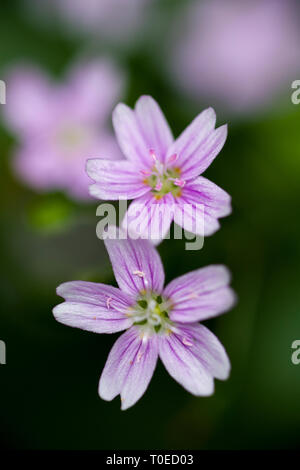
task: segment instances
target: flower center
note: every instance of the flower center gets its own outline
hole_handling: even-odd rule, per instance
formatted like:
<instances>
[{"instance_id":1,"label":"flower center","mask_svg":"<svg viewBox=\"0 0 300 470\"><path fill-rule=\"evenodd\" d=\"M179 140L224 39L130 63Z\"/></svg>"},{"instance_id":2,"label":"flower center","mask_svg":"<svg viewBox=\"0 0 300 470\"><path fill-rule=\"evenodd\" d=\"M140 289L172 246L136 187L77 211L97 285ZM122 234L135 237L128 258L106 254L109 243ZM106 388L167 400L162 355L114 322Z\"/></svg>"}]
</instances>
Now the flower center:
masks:
<instances>
[{"instance_id":1,"label":"flower center","mask_svg":"<svg viewBox=\"0 0 300 470\"><path fill-rule=\"evenodd\" d=\"M152 193L156 199L161 199L165 195L169 193L173 194L174 197L178 197L181 195L182 189L186 182L180 178L180 168L170 165L175 162L177 158L176 154L172 155L168 160L166 165L159 161L156 156L154 151L150 149L149 153L154 163L150 171L144 170L141 171L145 177L144 182L152 188Z\"/></svg>"},{"instance_id":2,"label":"flower center","mask_svg":"<svg viewBox=\"0 0 300 470\"><path fill-rule=\"evenodd\" d=\"M62 127L57 134L57 139L60 146L65 150L71 151L77 149L85 144L88 139L89 135L88 134L87 129L81 126L72 124L68 124L63 126Z\"/></svg>"},{"instance_id":3,"label":"flower center","mask_svg":"<svg viewBox=\"0 0 300 470\"><path fill-rule=\"evenodd\" d=\"M150 333L166 333L173 324L169 318L170 307L170 303L160 295L158 295L152 292L148 292L141 296L133 307L131 307L129 315L133 318L135 325L139 325L141 329Z\"/></svg>"}]
</instances>

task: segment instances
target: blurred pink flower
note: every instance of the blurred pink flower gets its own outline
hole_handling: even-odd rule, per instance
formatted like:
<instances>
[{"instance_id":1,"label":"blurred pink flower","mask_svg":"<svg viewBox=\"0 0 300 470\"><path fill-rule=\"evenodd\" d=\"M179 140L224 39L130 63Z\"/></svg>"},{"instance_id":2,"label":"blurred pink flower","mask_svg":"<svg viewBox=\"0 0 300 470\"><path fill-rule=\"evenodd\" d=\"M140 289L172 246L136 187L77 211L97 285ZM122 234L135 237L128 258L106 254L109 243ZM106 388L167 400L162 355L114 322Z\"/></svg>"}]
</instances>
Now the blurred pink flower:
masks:
<instances>
[{"instance_id":1,"label":"blurred pink flower","mask_svg":"<svg viewBox=\"0 0 300 470\"><path fill-rule=\"evenodd\" d=\"M172 38L172 73L179 84L191 95L206 99L215 106L219 102L235 112L246 112L267 104L280 93L281 89L288 89L300 70L300 36L297 20L297 8L293 0L208 0L191 5L184 18L180 17L175 34Z\"/></svg>"},{"instance_id":2,"label":"blurred pink flower","mask_svg":"<svg viewBox=\"0 0 300 470\"><path fill-rule=\"evenodd\" d=\"M33 4L38 8L34 10L48 17L55 16L64 21L65 24L69 24L70 28L78 32L93 34L97 34L114 39L128 39L138 30L143 20L145 7L150 0L47 0L42 2L33 0Z\"/></svg>"},{"instance_id":3,"label":"blurred pink flower","mask_svg":"<svg viewBox=\"0 0 300 470\"><path fill-rule=\"evenodd\" d=\"M28 66L18 66L11 70L7 78L7 103L4 109L4 116L8 125L17 135L20 143L15 156L14 164L17 174L29 185L38 190L63 190L76 199L90 198L88 192L89 179L85 172L85 160L101 153L104 158L122 158L121 153L107 125L107 121L116 102L120 95L123 80L112 64L106 61L80 62L70 70L67 79L62 83L56 84L36 68Z\"/></svg>"}]
</instances>

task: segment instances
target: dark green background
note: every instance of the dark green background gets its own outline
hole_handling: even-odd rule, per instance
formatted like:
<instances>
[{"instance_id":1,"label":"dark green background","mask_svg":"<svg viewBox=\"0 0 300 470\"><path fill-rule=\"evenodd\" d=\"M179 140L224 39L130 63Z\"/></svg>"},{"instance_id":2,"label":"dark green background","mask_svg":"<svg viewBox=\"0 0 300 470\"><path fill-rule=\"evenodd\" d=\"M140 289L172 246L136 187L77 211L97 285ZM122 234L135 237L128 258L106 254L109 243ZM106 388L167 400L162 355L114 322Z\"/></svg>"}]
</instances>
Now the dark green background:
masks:
<instances>
[{"instance_id":1,"label":"dark green background","mask_svg":"<svg viewBox=\"0 0 300 470\"><path fill-rule=\"evenodd\" d=\"M15 138L0 125L0 173L1 243L0 282L1 295L0 338L7 344L7 364L0 367L0 442L3 447L23 449L87 449L170 448L193 449L294 448L298 446L300 427L300 367L291 363L291 343L300 337L300 240L299 232L300 108L290 103L290 83L300 77L293 77L286 85L285 105L247 119L234 119L216 107L218 123L229 122L229 136L225 147L205 175L230 193L233 199L233 214L222 220L222 229L206 240L202 251L184 251L184 241L167 240L158 247L165 266L167 281L190 270L213 263L225 263L233 273L233 286L240 298L237 307L227 314L206 323L218 336L226 347L232 363L232 374L227 382L217 382L214 397L194 398L172 380L160 363L144 397L131 409L121 413L119 399L109 403L101 400L97 394L98 381L108 353L117 335L97 335L63 326L54 320L51 310L60 300L55 293L55 287L63 281L81 279L114 283L112 271L102 242L95 237L97 200L89 205L73 203L60 194L38 195L15 180L10 164ZM96 53L108 52L128 70L129 84L124 100L131 106L142 93L150 94L159 101L175 134L179 133L202 108L202 104L188 101L171 86L159 60L159 51L173 14L183 1L162 1L158 4L160 21L147 26L152 32L128 48L100 42L92 45ZM47 26L31 20L30 13L22 8L19 2L2 0L0 19L0 79L10 63L27 60L38 64L51 74L60 76L78 52L88 46L88 38L71 37L53 23Z\"/></svg>"}]
</instances>

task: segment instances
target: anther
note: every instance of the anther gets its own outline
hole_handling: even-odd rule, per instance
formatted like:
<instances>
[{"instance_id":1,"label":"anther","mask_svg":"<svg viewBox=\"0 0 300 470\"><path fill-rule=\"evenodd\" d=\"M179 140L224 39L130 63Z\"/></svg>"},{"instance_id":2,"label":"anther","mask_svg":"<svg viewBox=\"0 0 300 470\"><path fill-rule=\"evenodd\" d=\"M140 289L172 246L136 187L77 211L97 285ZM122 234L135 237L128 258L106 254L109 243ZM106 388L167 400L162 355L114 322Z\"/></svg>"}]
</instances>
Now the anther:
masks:
<instances>
[{"instance_id":1,"label":"anther","mask_svg":"<svg viewBox=\"0 0 300 470\"><path fill-rule=\"evenodd\" d=\"M143 278L145 277L145 273L143 271L137 270L132 272L134 273L132 274L139 276L137 277Z\"/></svg>"},{"instance_id":2,"label":"anther","mask_svg":"<svg viewBox=\"0 0 300 470\"><path fill-rule=\"evenodd\" d=\"M175 178L173 181L174 185L177 186L182 187L180 188L184 187L185 183L186 183L185 180L179 179L180 178Z\"/></svg>"},{"instance_id":3,"label":"anther","mask_svg":"<svg viewBox=\"0 0 300 470\"><path fill-rule=\"evenodd\" d=\"M171 155L167 160L168 163L172 163L176 161L178 157L179 156L175 153Z\"/></svg>"},{"instance_id":4,"label":"anther","mask_svg":"<svg viewBox=\"0 0 300 470\"><path fill-rule=\"evenodd\" d=\"M143 353L139 352L137 356L137 361L135 362L139 363L143 355Z\"/></svg>"},{"instance_id":5,"label":"anther","mask_svg":"<svg viewBox=\"0 0 300 470\"><path fill-rule=\"evenodd\" d=\"M185 344L187 346L193 346L193 343L192 343L186 339L185 336L182 340L183 344Z\"/></svg>"},{"instance_id":6,"label":"anther","mask_svg":"<svg viewBox=\"0 0 300 470\"><path fill-rule=\"evenodd\" d=\"M154 149L150 149L149 152L150 155L154 162L154 164L157 160L157 159Z\"/></svg>"},{"instance_id":7,"label":"anther","mask_svg":"<svg viewBox=\"0 0 300 470\"><path fill-rule=\"evenodd\" d=\"M198 294L196 292L192 292L188 297L188 299L194 299L198 298Z\"/></svg>"},{"instance_id":8,"label":"anther","mask_svg":"<svg viewBox=\"0 0 300 470\"><path fill-rule=\"evenodd\" d=\"M163 182L159 181L154 188L156 191L160 191L162 187L162 183Z\"/></svg>"}]
</instances>

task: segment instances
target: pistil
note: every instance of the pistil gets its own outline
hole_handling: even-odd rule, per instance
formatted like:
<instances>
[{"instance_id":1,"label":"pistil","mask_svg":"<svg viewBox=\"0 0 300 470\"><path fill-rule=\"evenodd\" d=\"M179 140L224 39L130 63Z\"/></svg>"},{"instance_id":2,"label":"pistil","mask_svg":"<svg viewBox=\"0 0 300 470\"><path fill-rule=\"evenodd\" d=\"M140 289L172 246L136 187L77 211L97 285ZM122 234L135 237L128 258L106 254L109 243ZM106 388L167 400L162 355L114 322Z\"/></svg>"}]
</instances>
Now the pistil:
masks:
<instances>
[{"instance_id":1,"label":"pistil","mask_svg":"<svg viewBox=\"0 0 300 470\"><path fill-rule=\"evenodd\" d=\"M181 173L180 168L169 165L173 163L177 160L177 154L174 154L169 157L167 161L167 165L164 165L157 157L154 150L150 148L149 153L153 162L151 170L144 169L140 170L141 174L146 177L144 180L145 184L149 185L152 189L152 193L156 199L161 199L165 194L171 193L174 197L178 197L181 195L181 191L185 184L185 180L179 177Z\"/></svg>"},{"instance_id":2,"label":"pistil","mask_svg":"<svg viewBox=\"0 0 300 470\"><path fill-rule=\"evenodd\" d=\"M157 295L153 293L146 293L144 296L137 300L136 306L132 306L128 315L133 318L134 324L140 326L143 331L150 334L157 333L163 333L170 330L172 323L169 317L169 312L172 304L167 300L163 299L161 295Z\"/></svg>"}]
</instances>

